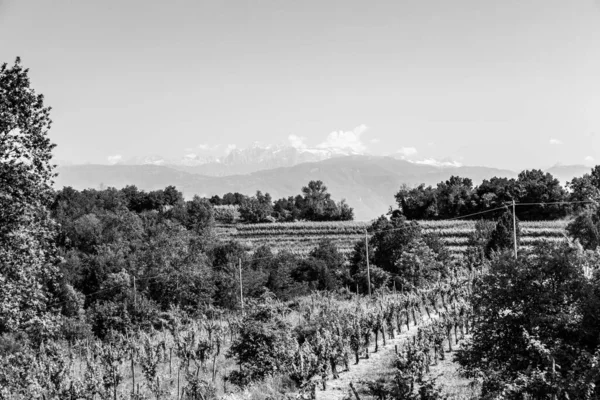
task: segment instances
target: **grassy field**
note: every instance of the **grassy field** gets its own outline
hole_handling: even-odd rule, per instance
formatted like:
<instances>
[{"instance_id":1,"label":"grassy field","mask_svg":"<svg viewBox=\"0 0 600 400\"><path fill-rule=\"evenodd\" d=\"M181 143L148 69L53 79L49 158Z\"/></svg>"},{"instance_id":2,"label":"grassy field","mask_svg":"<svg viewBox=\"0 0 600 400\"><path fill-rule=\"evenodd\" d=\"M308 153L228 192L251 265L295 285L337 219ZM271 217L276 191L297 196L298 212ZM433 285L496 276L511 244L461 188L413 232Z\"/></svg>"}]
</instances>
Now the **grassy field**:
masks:
<instances>
[{"instance_id":1,"label":"grassy field","mask_svg":"<svg viewBox=\"0 0 600 400\"><path fill-rule=\"evenodd\" d=\"M226 225L217 227L217 233L221 240L237 240L251 249L255 249L263 245L267 245L275 252L287 250L295 254L306 255L323 239L328 239L336 243L340 251L345 254L352 252L355 243L360 240L364 240L365 230L370 226L370 222L358 221L348 222L308 222L286 223L273 223ZM425 233L435 233L441 237L453 254L460 254L466 250L469 235L474 231L475 221L461 220L453 221L418 221ZM561 241L565 236L565 229L568 221L561 220L557 221L541 221L521 222L521 245L526 247L535 245L545 240L552 241Z\"/></svg>"}]
</instances>

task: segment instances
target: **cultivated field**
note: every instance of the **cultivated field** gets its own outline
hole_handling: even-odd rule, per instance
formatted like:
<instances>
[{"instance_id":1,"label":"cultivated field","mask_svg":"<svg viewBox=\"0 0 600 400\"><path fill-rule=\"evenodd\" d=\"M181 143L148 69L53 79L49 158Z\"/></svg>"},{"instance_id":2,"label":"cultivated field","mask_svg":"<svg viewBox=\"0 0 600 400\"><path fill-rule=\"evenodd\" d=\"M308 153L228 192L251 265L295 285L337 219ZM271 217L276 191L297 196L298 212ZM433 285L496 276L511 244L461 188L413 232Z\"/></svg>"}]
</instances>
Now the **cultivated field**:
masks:
<instances>
[{"instance_id":1,"label":"cultivated field","mask_svg":"<svg viewBox=\"0 0 600 400\"><path fill-rule=\"evenodd\" d=\"M345 254L350 253L358 240L364 240L365 231L372 223L361 221L351 221L347 222L307 222L285 223L272 223L225 225L217 227L217 234L221 240L236 240L254 250L262 245L268 245L275 252L287 250L295 254L306 255L323 239L329 239L336 243L340 251ZM456 220L452 221L419 221L425 233L435 233L439 235L449 248L452 254L460 254L466 250L469 235L473 232L476 221L466 220ZM560 220L556 221L525 221L520 223L521 231L521 246L533 246L545 240L550 241L561 241L565 236L565 228L569 221Z\"/></svg>"}]
</instances>

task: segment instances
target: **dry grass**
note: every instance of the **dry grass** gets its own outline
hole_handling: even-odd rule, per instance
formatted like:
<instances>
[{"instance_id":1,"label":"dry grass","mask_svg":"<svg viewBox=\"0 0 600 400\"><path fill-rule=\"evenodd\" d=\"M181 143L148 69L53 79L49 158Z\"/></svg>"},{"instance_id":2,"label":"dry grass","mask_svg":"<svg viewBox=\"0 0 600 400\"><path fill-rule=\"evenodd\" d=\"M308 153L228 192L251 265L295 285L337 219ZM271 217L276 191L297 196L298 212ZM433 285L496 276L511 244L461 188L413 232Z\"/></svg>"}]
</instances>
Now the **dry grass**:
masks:
<instances>
[{"instance_id":1,"label":"dry grass","mask_svg":"<svg viewBox=\"0 0 600 400\"><path fill-rule=\"evenodd\" d=\"M458 363L454 362L452 353L446 353L445 361L440 360L437 365L431 366L429 375L436 378L437 385L442 388L442 394L450 400L459 400L478 399L480 395L480 388L470 380L460 375Z\"/></svg>"}]
</instances>

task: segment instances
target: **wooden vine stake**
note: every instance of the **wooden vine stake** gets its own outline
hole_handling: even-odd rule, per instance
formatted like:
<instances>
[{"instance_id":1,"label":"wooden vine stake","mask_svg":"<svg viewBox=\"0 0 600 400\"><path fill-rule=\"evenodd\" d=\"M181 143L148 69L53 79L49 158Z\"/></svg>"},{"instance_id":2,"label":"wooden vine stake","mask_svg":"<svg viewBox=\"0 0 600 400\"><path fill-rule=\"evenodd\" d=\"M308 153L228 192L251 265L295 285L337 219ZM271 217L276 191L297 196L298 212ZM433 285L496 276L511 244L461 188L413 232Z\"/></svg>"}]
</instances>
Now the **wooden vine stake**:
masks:
<instances>
[{"instance_id":1,"label":"wooden vine stake","mask_svg":"<svg viewBox=\"0 0 600 400\"><path fill-rule=\"evenodd\" d=\"M365 230L365 245L366 255L367 275L367 281L368 291L369 299L371 296L371 290L370 269L369 261L368 240L368 234L366 228Z\"/></svg>"},{"instance_id":2,"label":"wooden vine stake","mask_svg":"<svg viewBox=\"0 0 600 400\"><path fill-rule=\"evenodd\" d=\"M131 349L131 364L132 382L132 391L135 395L135 389L136 385L135 378L134 359L134 356L133 349Z\"/></svg>"},{"instance_id":3,"label":"wooden vine stake","mask_svg":"<svg viewBox=\"0 0 600 400\"><path fill-rule=\"evenodd\" d=\"M238 259L239 263L239 269L240 289L240 297L241 303L242 315L244 315L244 306L243 291L242 272L242 267L241 258Z\"/></svg>"}]
</instances>

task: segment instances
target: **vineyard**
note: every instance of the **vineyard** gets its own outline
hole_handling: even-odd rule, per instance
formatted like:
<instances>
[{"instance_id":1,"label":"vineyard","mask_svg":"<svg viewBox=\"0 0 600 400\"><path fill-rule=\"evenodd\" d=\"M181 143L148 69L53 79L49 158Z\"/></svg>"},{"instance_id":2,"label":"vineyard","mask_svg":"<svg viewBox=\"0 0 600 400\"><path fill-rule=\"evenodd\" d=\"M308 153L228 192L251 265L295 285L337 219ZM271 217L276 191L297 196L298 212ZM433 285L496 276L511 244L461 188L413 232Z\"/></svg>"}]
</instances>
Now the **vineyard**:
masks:
<instances>
[{"instance_id":1,"label":"vineyard","mask_svg":"<svg viewBox=\"0 0 600 400\"><path fill-rule=\"evenodd\" d=\"M402 342L394 368L400 376L401 388L404 394L414 393L419 387L429 384L425 377L430 365L437 363L459 338L468 333L472 318L472 311L467 299L471 290L472 275L465 274L428 287L404 293L381 292L371 298L350 294L316 293L285 304L274 299L252 304L245 317L237 313L223 313L215 309L194 319L188 320L175 317L161 328L150 332L113 333L109 342L86 340L40 349L42 356L35 360L22 360L31 363L30 372L44 380L46 389L30 388L24 394L6 387L0 391L0 398L22 398L32 390L40 398L135 399L204 399L238 392L240 388L235 384L266 379L275 371L288 374L294 385L285 389L314 398L315 393L327 390L329 383L379 351L390 340L403 333L412 339ZM272 325L272 321L278 321L274 349L261 342ZM352 389L369 393L369 383L356 381Z\"/></svg>"},{"instance_id":2,"label":"vineyard","mask_svg":"<svg viewBox=\"0 0 600 400\"><path fill-rule=\"evenodd\" d=\"M346 254L351 253L356 242L364 239L365 231L372 224L369 222L351 221L343 222L318 222L272 223L225 225L217 227L217 234L221 240L236 240L252 249L266 244L275 252L286 250L299 255L307 255L322 239L328 239L335 243L341 253ZM466 220L454 220L452 221L419 221L424 233L436 233L448 247L451 253L457 255L463 253L466 249L469 236L474 230L476 221ZM566 226L569 221L560 220L556 221L525 221L520 223L521 229L521 245L525 247L532 247L544 241L557 242L564 239Z\"/></svg>"}]
</instances>

